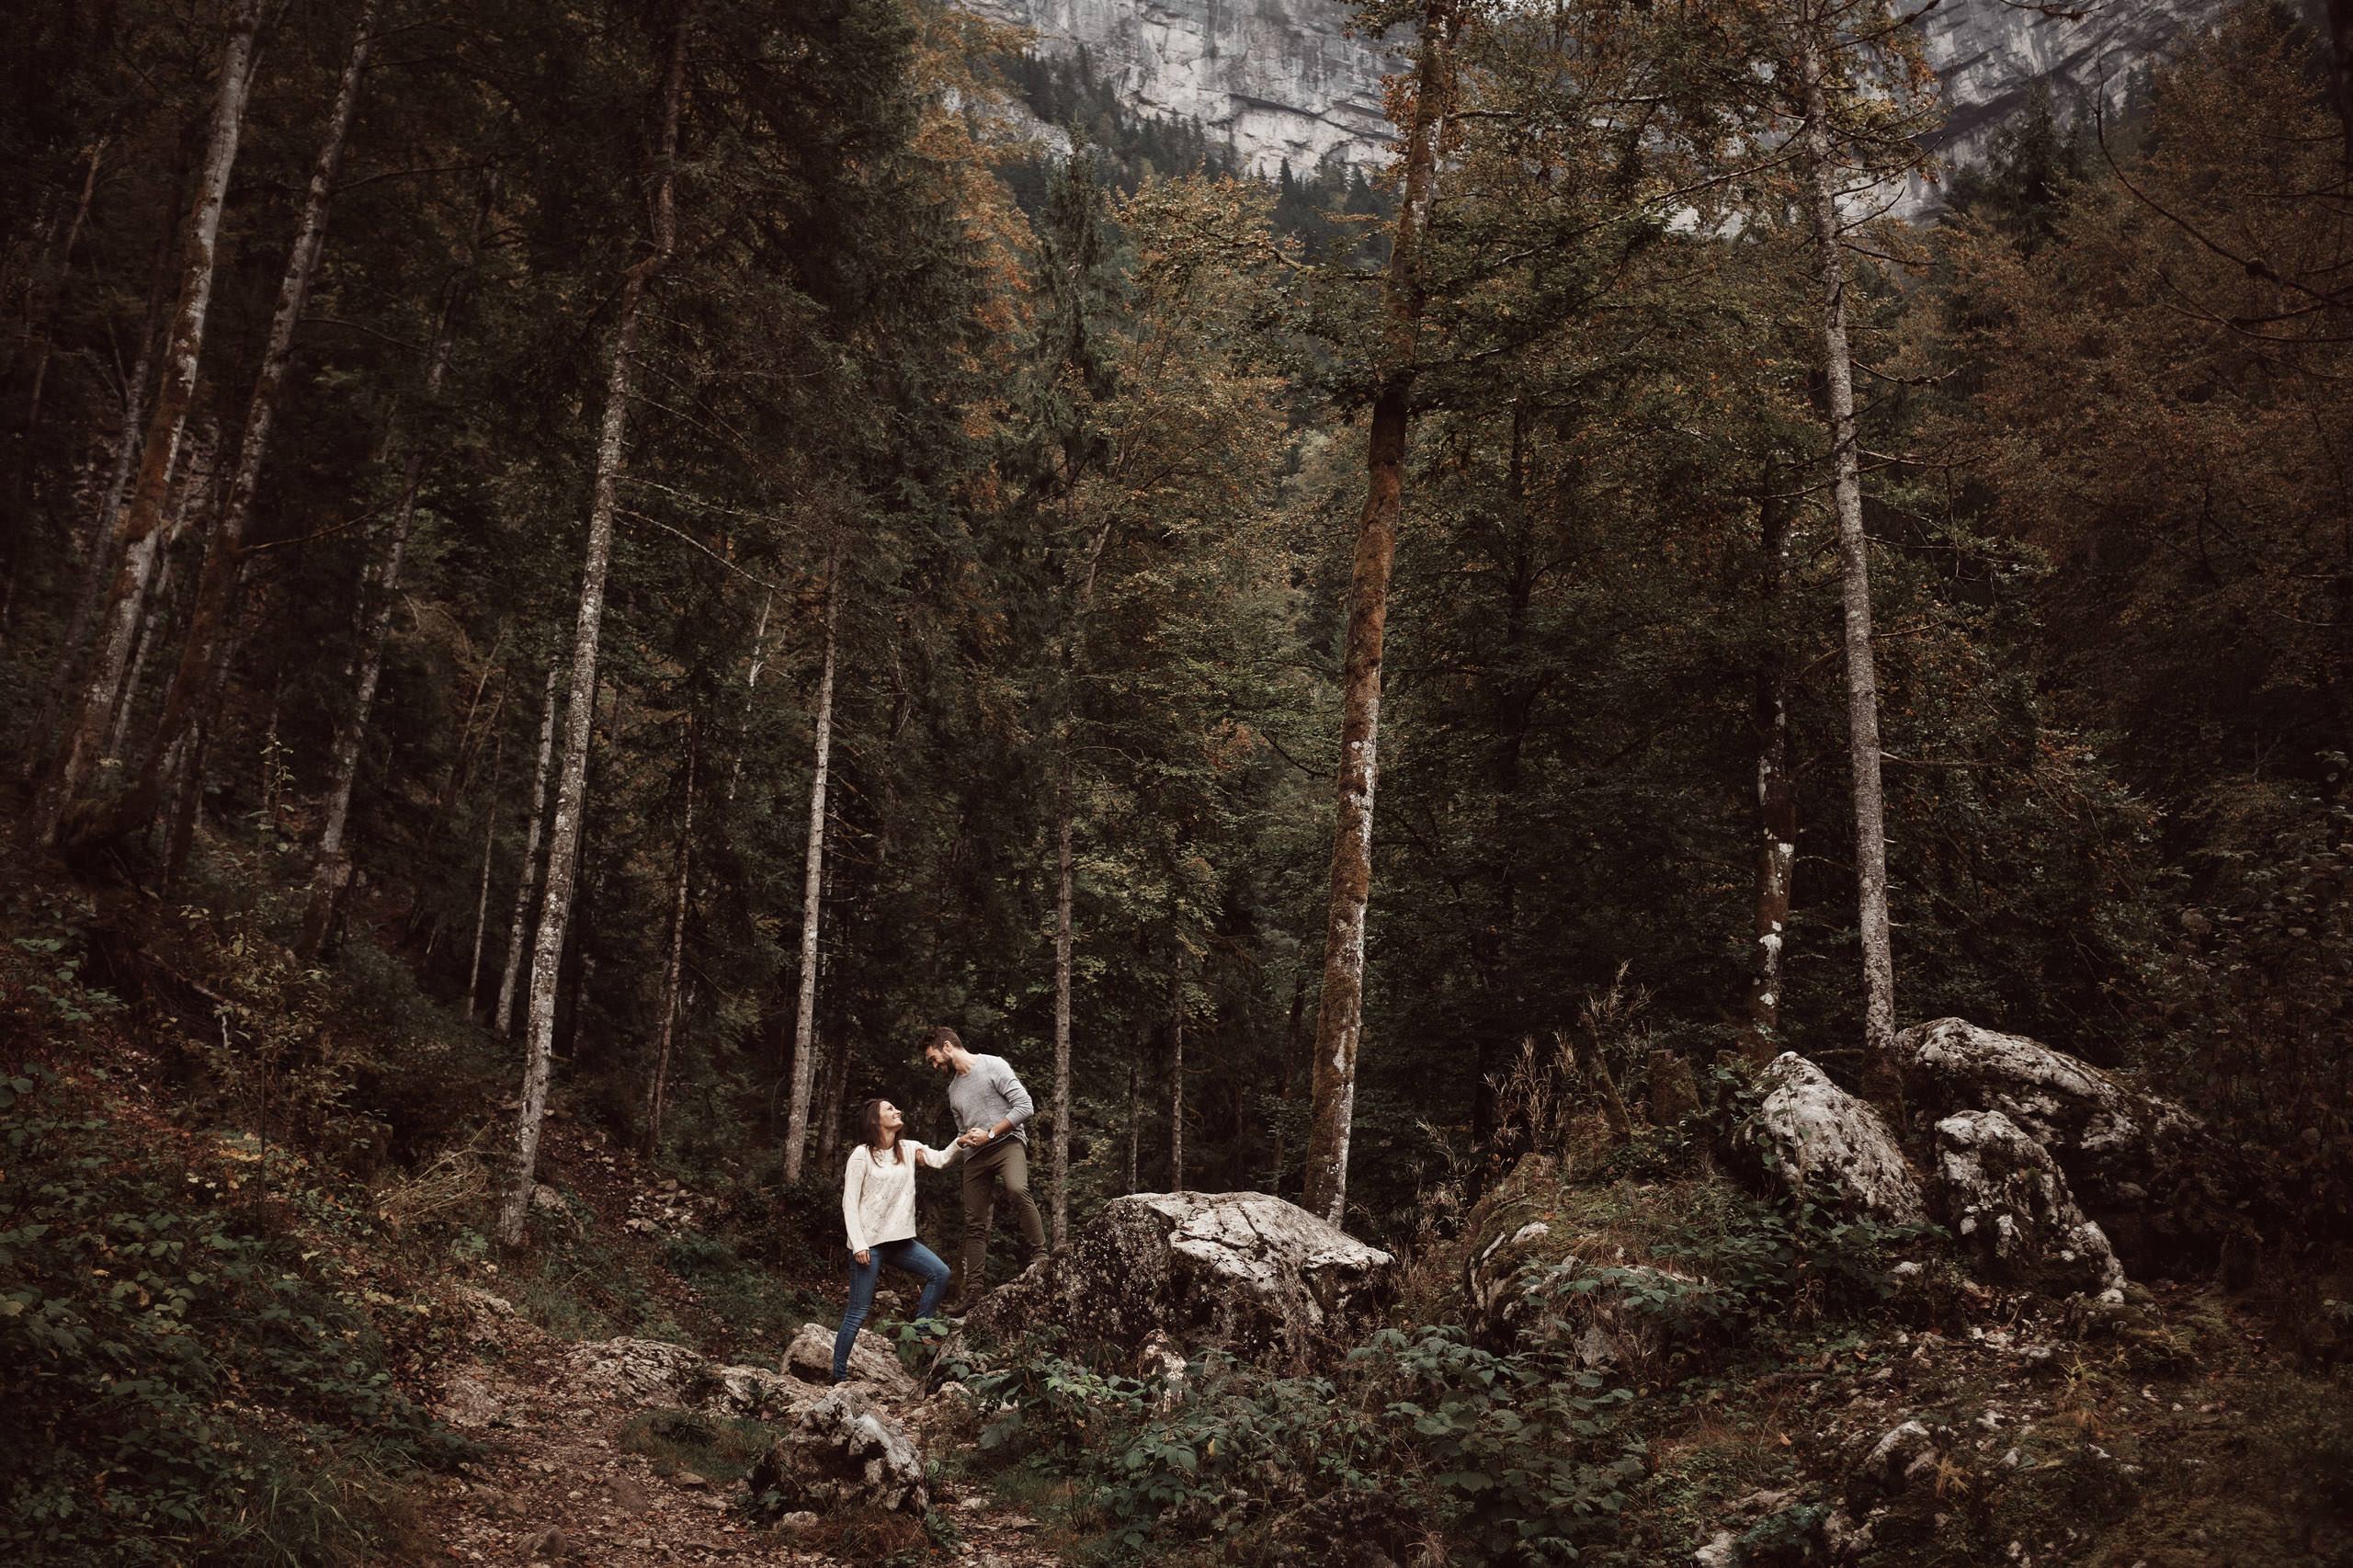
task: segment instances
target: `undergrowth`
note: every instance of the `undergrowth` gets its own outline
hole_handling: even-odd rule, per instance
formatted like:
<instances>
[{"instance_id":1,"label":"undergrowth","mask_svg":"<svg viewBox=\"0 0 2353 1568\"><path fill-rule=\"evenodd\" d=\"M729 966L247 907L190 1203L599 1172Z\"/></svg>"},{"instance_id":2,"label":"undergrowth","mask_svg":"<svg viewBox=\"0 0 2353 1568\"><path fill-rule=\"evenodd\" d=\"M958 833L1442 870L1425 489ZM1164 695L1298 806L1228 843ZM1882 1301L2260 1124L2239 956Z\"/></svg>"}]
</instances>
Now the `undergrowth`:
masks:
<instances>
[{"instance_id":1,"label":"undergrowth","mask_svg":"<svg viewBox=\"0 0 2353 1568\"><path fill-rule=\"evenodd\" d=\"M472 1447L394 1391L382 1335L326 1251L302 1244L255 1185L103 1113L93 1073L74 1081L37 1064L8 1079L0 1135L0 1399L20 1440L0 1445L0 1558L96 1564L314 1562L365 1546L393 1529L395 1482L467 1458Z\"/></svg>"}]
</instances>

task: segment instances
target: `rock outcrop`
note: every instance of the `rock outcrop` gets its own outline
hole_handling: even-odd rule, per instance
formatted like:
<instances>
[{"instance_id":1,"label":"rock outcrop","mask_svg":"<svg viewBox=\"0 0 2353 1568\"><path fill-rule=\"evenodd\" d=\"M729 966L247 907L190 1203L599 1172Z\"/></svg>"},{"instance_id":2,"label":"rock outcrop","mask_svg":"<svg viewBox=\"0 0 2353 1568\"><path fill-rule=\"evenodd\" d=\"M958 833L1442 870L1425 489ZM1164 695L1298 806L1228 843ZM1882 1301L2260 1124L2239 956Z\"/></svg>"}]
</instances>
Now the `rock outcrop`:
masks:
<instances>
[{"instance_id":1,"label":"rock outcrop","mask_svg":"<svg viewBox=\"0 0 2353 1568\"><path fill-rule=\"evenodd\" d=\"M2218 1239L2232 1223L2218 1193L2226 1156L2201 1120L2177 1105L2131 1088L2092 1064L2029 1039L1985 1029L1956 1017L1916 1025L1898 1035L1896 1055L1913 1113L1939 1120L1963 1111L1996 1111L2052 1157L2086 1217L2097 1223L2128 1269L2161 1263L2183 1249Z\"/></svg>"},{"instance_id":2,"label":"rock outcrop","mask_svg":"<svg viewBox=\"0 0 2353 1568\"><path fill-rule=\"evenodd\" d=\"M851 1381L869 1383L894 1399L914 1393L916 1384L885 1341L871 1330L861 1330L854 1342L847 1366ZM803 1324L785 1351L783 1361L788 1371L794 1377L813 1384L830 1385L835 1329L813 1323Z\"/></svg>"},{"instance_id":3,"label":"rock outcrop","mask_svg":"<svg viewBox=\"0 0 2353 1568\"><path fill-rule=\"evenodd\" d=\"M1338 0L1262 0L1245 7L1187 0L967 0L973 11L1036 32L1041 52L1064 59L1084 51L1089 66L1140 117L1199 122L1212 138L1226 142L1247 169L1271 176L1284 160L1303 174L1325 160L1370 168L1383 160L1392 129L1383 111L1382 75L1406 68L1403 58L1381 41L1349 36L1354 9Z\"/></svg>"},{"instance_id":4,"label":"rock outcrop","mask_svg":"<svg viewBox=\"0 0 2353 1568\"><path fill-rule=\"evenodd\" d=\"M862 1506L921 1517L928 1508L924 1456L902 1425L877 1407L862 1389L844 1384L798 1414L789 1429L754 1467L747 1479L750 1494L779 1513L811 1511L822 1515L845 1506Z\"/></svg>"},{"instance_id":5,"label":"rock outcrop","mask_svg":"<svg viewBox=\"0 0 2353 1568\"><path fill-rule=\"evenodd\" d=\"M1349 36L1353 9L1339 0L1264 0L1240 8L1197 0L967 0L972 10L1036 33L1040 52L1069 59L1084 51L1090 67L1137 115L1198 122L1213 137L1228 142L1245 167L1269 176L1284 159L1302 173L1326 159L1368 169L1384 163L1392 129L1382 112L1382 76L1407 69L1404 27L1378 40ZM2113 115L2138 75L2220 17L2225 0L2137 0L2129 5L2038 7L2006 0L1944 0L1923 17L1923 46L1939 82L1945 119L1927 143L1948 167L1984 162L1994 132L2025 108L2037 83L2047 88L2061 117L2072 119L2097 97ZM1897 214L1914 221L1932 220L1944 205L1941 187L1919 180L1894 197Z\"/></svg>"},{"instance_id":6,"label":"rock outcrop","mask_svg":"<svg viewBox=\"0 0 2353 1568\"><path fill-rule=\"evenodd\" d=\"M1156 1329L1185 1344L1308 1363L1324 1350L1353 1345L1375 1322L1395 1290L1396 1265L1392 1256L1358 1241L1294 1204L1257 1192L1140 1194L1113 1200L1069 1245L985 1299L967 1319L967 1329L1000 1338L1036 1325L1062 1324L1081 1340L1137 1346Z\"/></svg>"},{"instance_id":7,"label":"rock outcrop","mask_svg":"<svg viewBox=\"0 0 2353 1568\"><path fill-rule=\"evenodd\" d=\"M2111 117L2120 108L2136 75L2177 52L2181 45L2221 17L2225 0L2134 0L2131 4L2033 7L2006 0L1944 0L1923 18L1923 41L1927 61L1938 77L1946 117L1928 145L1949 167L1984 162L1995 131L2025 108L2035 85L2043 85L2062 119L2071 119L2098 100ZM1943 207L1940 190L1915 183L1898 211L1909 219L1931 218Z\"/></svg>"},{"instance_id":8,"label":"rock outcrop","mask_svg":"<svg viewBox=\"0 0 2353 1568\"><path fill-rule=\"evenodd\" d=\"M576 1346L567 1358L572 1376L586 1388L622 1403L646 1408L688 1409L707 1388L712 1369L705 1357L685 1346L647 1339L626 1337Z\"/></svg>"},{"instance_id":9,"label":"rock outcrop","mask_svg":"<svg viewBox=\"0 0 2353 1568\"><path fill-rule=\"evenodd\" d=\"M1756 1115L1734 1133L1735 1148L1760 1165L1769 1153L1774 1176L1786 1183L1817 1173L1827 1176L1857 1209L1891 1222L1925 1220L1927 1210L1921 1189L1892 1131L1871 1105L1838 1088L1818 1067L1795 1052L1784 1052L1765 1069L1760 1084L1767 1093Z\"/></svg>"},{"instance_id":10,"label":"rock outcrop","mask_svg":"<svg viewBox=\"0 0 2353 1568\"><path fill-rule=\"evenodd\" d=\"M2034 1286L2052 1295L2121 1293L2125 1276L2101 1227L2085 1217L2053 1157L1999 1110L1963 1111L1938 1120L1934 1129L1938 1207L1948 1226L1990 1277Z\"/></svg>"}]
</instances>

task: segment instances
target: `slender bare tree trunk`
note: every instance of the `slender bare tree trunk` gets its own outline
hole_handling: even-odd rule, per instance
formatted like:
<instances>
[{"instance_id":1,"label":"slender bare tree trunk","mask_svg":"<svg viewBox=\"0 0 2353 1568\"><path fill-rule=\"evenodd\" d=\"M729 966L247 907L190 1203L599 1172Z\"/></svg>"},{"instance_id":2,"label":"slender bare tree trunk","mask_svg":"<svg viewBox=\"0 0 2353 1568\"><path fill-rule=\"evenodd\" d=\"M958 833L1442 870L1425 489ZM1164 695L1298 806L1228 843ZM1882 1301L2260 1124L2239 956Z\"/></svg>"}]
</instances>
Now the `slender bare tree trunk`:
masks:
<instances>
[{"instance_id":1,"label":"slender bare tree trunk","mask_svg":"<svg viewBox=\"0 0 2353 1568\"><path fill-rule=\"evenodd\" d=\"M1056 732L1056 802L1057 861L1055 950L1054 1080L1051 1094L1051 1115L1050 1219L1051 1245L1057 1250L1066 1244L1068 1222L1071 1036L1073 993L1073 753L1075 722L1075 687L1085 620L1114 518L1108 513L1095 529L1076 590L1063 653Z\"/></svg>"},{"instance_id":2,"label":"slender bare tree trunk","mask_svg":"<svg viewBox=\"0 0 2353 1568\"><path fill-rule=\"evenodd\" d=\"M1303 1206L1337 1226L1344 1217L1358 1052L1361 1036L1366 914L1370 890L1373 812L1388 586L1402 513L1404 460L1424 288L1420 251L1427 232L1456 21L1449 0L1426 0L1411 121L1406 137L1404 183L1383 296L1390 323L1371 416L1367 461L1368 488L1356 539L1344 662L1342 724L1324 963L1313 1063L1313 1100Z\"/></svg>"},{"instance_id":3,"label":"slender bare tree trunk","mask_svg":"<svg viewBox=\"0 0 2353 1568\"><path fill-rule=\"evenodd\" d=\"M820 1094L824 1103L819 1128L817 1149L818 1165L823 1170L832 1170L836 1164L841 1145L841 1132L849 1073L850 1041L845 1038L829 1052L824 1052L825 1062Z\"/></svg>"},{"instance_id":4,"label":"slender bare tree trunk","mask_svg":"<svg viewBox=\"0 0 2353 1568\"><path fill-rule=\"evenodd\" d=\"M123 412L108 481L92 517L84 559L83 585L60 643L23 752L20 778L32 783L48 754L46 744L80 660L81 649L108 588L115 559L116 528L138 458L147 390L170 273L173 227L168 218L158 235L137 355L124 387ZM185 165L173 177L171 196L175 208Z\"/></svg>"},{"instance_id":5,"label":"slender bare tree trunk","mask_svg":"<svg viewBox=\"0 0 2353 1568\"><path fill-rule=\"evenodd\" d=\"M29 391L24 426L24 446L19 469L19 479L30 460L30 443L37 431L44 394L46 372L53 353L55 319L69 280L74 248L89 213L100 165L110 138L102 135L90 148L85 182L61 251L57 278L47 292L39 349Z\"/></svg>"},{"instance_id":6,"label":"slender bare tree trunk","mask_svg":"<svg viewBox=\"0 0 2353 1568\"><path fill-rule=\"evenodd\" d=\"M372 29L377 0L363 0L356 33L305 198L304 208L279 288L258 375L252 392L233 477L200 575L177 669L137 782L108 817L97 838L119 836L144 825L165 799L165 760L215 690L214 666L225 663L230 605L274 420L290 365L294 335L301 319L324 241L335 176L357 108L360 84L373 43Z\"/></svg>"},{"instance_id":7,"label":"slender bare tree trunk","mask_svg":"<svg viewBox=\"0 0 2353 1568\"><path fill-rule=\"evenodd\" d=\"M498 806L498 786L503 760L503 733L495 744L485 824L476 921L470 962L463 1020L471 1025L475 1016L491 886Z\"/></svg>"},{"instance_id":8,"label":"slender bare tree trunk","mask_svg":"<svg viewBox=\"0 0 2353 1568\"><path fill-rule=\"evenodd\" d=\"M741 778L753 710L757 681L766 665L766 629L769 619L773 592L764 592L746 676L746 688L742 722L745 736L734 748L725 799L728 804L733 805Z\"/></svg>"},{"instance_id":9,"label":"slender bare tree trunk","mask_svg":"<svg viewBox=\"0 0 2353 1568\"><path fill-rule=\"evenodd\" d=\"M1824 79L1829 0L1806 0L1799 30L1801 82L1805 100L1804 144L1808 162L1830 419L1834 500L1840 540L1848 710L1856 825L1856 866L1866 995L1863 1085L1866 1096L1902 1122L1901 1083L1894 1062L1894 1008L1879 729L1868 553L1861 502L1836 170L1833 160Z\"/></svg>"},{"instance_id":10,"label":"slender bare tree trunk","mask_svg":"<svg viewBox=\"0 0 2353 1568\"><path fill-rule=\"evenodd\" d=\"M522 1243L542 1125L552 1044L557 985L571 904L585 793L602 614L641 320L650 281L670 257L676 241L674 176L687 57L688 22L683 6L675 24L665 87L653 253L631 268L619 303L613 358L599 443L571 675L572 690L549 858L549 876L533 953L524 1075L514 1155L499 1221L499 1240L511 1246Z\"/></svg>"},{"instance_id":11,"label":"slender bare tree trunk","mask_svg":"<svg viewBox=\"0 0 2353 1568\"><path fill-rule=\"evenodd\" d=\"M156 571L135 653L124 678L101 759L124 759L128 736L153 653L169 633L174 607L175 561L215 478L218 449L218 426L209 424L188 446L188 459L169 508L169 521L164 528Z\"/></svg>"},{"instance_id":12,"label":"slender bare tree trunk","mask_svg":"<svg viewBox=\"0 0 2353 1568\"><path fill-rule=\"evenodd\" d=\"M1147 1019L1138 1018L1131 1049L1128 1090L1127 1136L1122 1192L1131 1194L1138 1190L1138 1163L1142 1110L1141 1090L1142 1060L1150 1040L1150 1025Z\"/></svg>"},{"instance_id":13,"label":"slender bare tree trunk","mask_svg":"<svg viewBox=\"0 0 2353 1568\"><path fill-rule=\"evenodd\" d=\"M2344 158L2348 167L2353 167L2353 0L2326 0L2325 16L2329 34L2327 53L2334 105L2339 117L2345 144Z\"/></svg>"},{"instance_id":14,"label":"slender bare tree trunk","mask_svg":"<svg viewBox=\"0 0 2353 1568\"><path fill-rule=\"evenodd\" d=\"M1760 656L1753 721L1757 741L1756 789L1758 834L1751 980L1747 998L1748 1028L1745 1053L1754 1062L1768 1062L1779 1049L1778 1014L1784 984L1785 926L1791 902L1797 821L1795 779L1789 759L1785 650L1780 642L1779 606L1790 564L1791 531L1787 504L1773 494L1778 470L1768 463L1761 511L1762 583L1766 621L1766 645Z\"/></svg>"},{"instance_id":15,"label":"slender bare tree trunk","mask_svg":"<svg viewBox=\"0 0 2353 1568\"><path fill-rule=\"evenodd\" d=\"M377 604L364 632L352 706L337 730L332 754L331 777L313 879L296 952L306 960L318 952L333 925L336 902L351 876L344 841L367 726L380 679L396 603L401 574L426 453L423 441L410 442L381 570L377 572ZM446 289L435 340L429 354L424 391L428 404L438 398L453 347L457 322L480 236L493 206L494 185L486 185L470 236L465 267ZM365 601L368 577L364 571L359 599Z\"/></svg>"},{"instance_id":16,"label":"slender bare tree trunk","mask_svg":"<svg viewBox=\"0 0 2353 1568\"><path fill-rule=\"evenodd\" d=\"M537 871L553 741L562 666L551 656L547 677L525 847L520 869L505 965L491 1020L492 1032L503 1039L510 1036Z\"/></svg>"},{"instance_id":17,"label":"slender bare tree trunk","mask_svg":"<svg viewBox=\"0 0 2353 1568\"><path fill-rule=\"evenodd\" d=\"M1184 948L1177 942L1172 974L1169 1006L1171 1128L1170 1131L1171 1192L1186 1191L1184 1167L1185 1096L1183 1050L1184 1044Z\"/></svg>"},{"instance_id":18,"label":"slender bare tree trunk","mask_svg":"<svg viewBox=\"0 0 2353 1568\"><path fill-rule=\"evenodd\" d=\"M679 981L682 970L684 936L688 904L688 880L691 859L695 797L696 746L690 720L686 798L677 851L674 890L671 939L659 1005L661 1017L655 1062L649 1093L647 1150L650 1155L659 1153L661 1123L665 1107L666 1075L678 1011Z\"/></svg>"},{"instance_id":19,"label":"slender bare tree trunk","mask_svg":"<svg viewBox=\"0 0 2353 1568\"><path fill-rule=\"evenodd\" d=\"M800 981L797 1001L792 1075L783 1164L784 1181L792 1183L801 1177L813 1078L815 1027L832 717L841 597L842 549L838 540L828 552L823 654L814 716L814 754L810 800L809 835L805 856Z\"/></svg>"},{"instance_id":20,"label":"slender bare tree trunk","mask_svg":"<svg viewBox=\"0 0 2353 1568\"><path fill-rule=\"evenodd\" d=\"M28 820L29 836L38 847L55 846L64 819L95 769L135 637L161 541L161 522L171 474L196 383L214 277L217 238L228 181L241 137L262 12L262 0L235 0L217 81L213 113L194 203L185 231L180 287L158 389L140 460L139 478L114 535L116 568L89 675Z\"/></svg>"}]
</instances>

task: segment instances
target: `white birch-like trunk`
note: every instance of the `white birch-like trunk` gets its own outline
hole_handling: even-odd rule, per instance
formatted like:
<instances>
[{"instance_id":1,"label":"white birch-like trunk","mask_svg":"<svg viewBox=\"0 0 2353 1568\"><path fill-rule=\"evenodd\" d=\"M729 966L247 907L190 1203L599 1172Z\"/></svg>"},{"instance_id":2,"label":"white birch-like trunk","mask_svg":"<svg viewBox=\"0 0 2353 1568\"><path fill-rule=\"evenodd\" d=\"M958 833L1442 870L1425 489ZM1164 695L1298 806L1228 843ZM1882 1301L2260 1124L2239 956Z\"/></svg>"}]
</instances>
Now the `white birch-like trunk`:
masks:
<instances>
[{"instance_id":1,"label":"white birch-like trunk","mask_svg":"<svg viewBox=\"0 0 2353 1568\"><path fill-rule=\"evenodd\" d=\"M517 1246L523 1241L545 1110L560 968L570 914L585 808L605 585L608 568L641 322L650 280L670 257L675 243L675 167L686 65L688 26L683 9L675 25L665 87L653 253L631 269L619 303L614 349L599 441L571 673L571 693L549 858L549 875L533 952L523 1083L514 1152L497 1228L502 1244Z\"/></svg>"},{"instance_id":2,"label":"white birch-like trunk","mask_svg":"<svg viewBox=\"0 0 2353 1568\"><path fill-rule=\"evenodd\" d=\"M166 793L165 759L219 689L213 672L226 667L230 611L244 555L244 542L291 359L294 336L301 320L324 242L333 191L373 42L372 29L378 0L364 0L325 135L313 169L298 229L281 280L228 493L214 528L174 679L137 782L109 815L99 837L115 836L141 826L164 804Z\"/></svg>"},{"instance_id":3,"label":"white birch-like trunk","mask_svg":"<svg viewBox=\"0 0 2353 1568\"><path fill-rule=\"evenodd\" d=\"M1804 130L1830 421L1833 494L1840 545L1848 711L1856 829L1856 868L1866 996L1863 1084L1867 1096L1900 1118L1900 1084L1894 1064L1894 1009L1875 664L1872 647L1868 544L1862 512L1840 218L1824 80L1827 38L1832 25L1828 0L1804 0L1799 30L1800 71L1807 119Z\"/></svg>"},{"instance_id":4,"label":"white birch-like trunk","mask_svg":"<svg viewBox=\"0 0 2353 1568\"><path fill-rule=\"evenodd\" d=\"M165 526L154 582L149 590L147 610L131 665L127 670L101 759L102 765L124 758L130 730L153 651L168 634L174 606L175 560L216 475L218 454L218 426L210 426L188 445L188 460L169 509L170 521Z\"/></svg>"},{"instance_id":5,"label":"white birch-like trunk","mask_svg":"<svg viewBox=\"0 0 2353 1568\"><path fill-rule=\"evenodd\" d=\"M511 1036L525 942L536 881L553 741L562 665L551 659L547 677L525 845L511 921L506 962L491 1018L492 1032L503 1039Z\"/></svg>"},{"instance_id":6,"label":"white birch-like trunk","mask_svg":"<svg viewBox=\"0 0 2353 1568\"><path fill-rule=\"evenodd\" d=\"M804 874L800 982L797 1000L792 1074L783 1163L785 1182L800 1179L814 1074L815 1024L831 732L841 597L842 552L838 542L828 555L824 646L814 715L814 752Z\"/></svg>"},{"instance_id":7,"label":"white birch-like trunk","mask_svg":"<svg viewBox=\"0 0 2353 1568\"><path fill-rule=\"evenodd\" d=\"M155 401L140 458L138 481L115 532L117 564L91 669L29 819L30 838L40 848L55 846L66 814L80 795L97 763L132 649L160 548L164 506L198 375L214 278L218 234L229 178L238 152L263 10L262 0L236 0L222 55L210 131L183 244L180 287Z\"/></svg>"}]
</instances>

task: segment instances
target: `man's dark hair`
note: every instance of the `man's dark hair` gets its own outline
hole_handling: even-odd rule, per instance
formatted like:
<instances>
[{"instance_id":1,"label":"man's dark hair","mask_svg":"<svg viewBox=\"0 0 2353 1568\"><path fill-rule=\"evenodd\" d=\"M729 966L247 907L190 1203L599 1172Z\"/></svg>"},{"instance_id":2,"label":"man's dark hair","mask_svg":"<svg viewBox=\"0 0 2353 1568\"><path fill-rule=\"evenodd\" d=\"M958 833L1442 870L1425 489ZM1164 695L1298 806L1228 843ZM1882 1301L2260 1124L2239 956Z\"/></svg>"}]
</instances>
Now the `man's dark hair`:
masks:
<instances>
[{"instance_id":1,"label":"man's dark hair","mask_svg":"<svg viewBox=\"0 0 2353 1568\"><path fill-rule=\"evenodd\" d=\"M920 1049L926 1054L936 1048L947 1048L962 1049L962 1044L960 1035L951 1028L943 1025L933 1027L925 1037Z\"/></svg>"}]
</instances>

